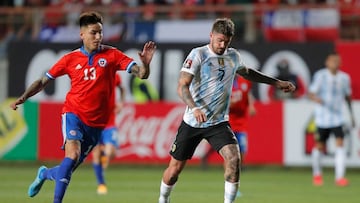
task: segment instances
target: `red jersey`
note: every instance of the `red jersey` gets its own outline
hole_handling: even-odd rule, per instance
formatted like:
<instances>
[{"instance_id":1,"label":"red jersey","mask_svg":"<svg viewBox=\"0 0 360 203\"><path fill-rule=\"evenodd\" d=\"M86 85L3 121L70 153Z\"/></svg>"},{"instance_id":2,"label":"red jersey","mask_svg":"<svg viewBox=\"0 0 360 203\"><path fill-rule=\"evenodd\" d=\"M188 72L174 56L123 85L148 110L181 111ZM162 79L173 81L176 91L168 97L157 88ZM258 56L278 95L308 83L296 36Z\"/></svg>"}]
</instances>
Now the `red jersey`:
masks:
<instances>
[{"instance_id":1,"label":"red jersey","mask_svg":"<svg viewBox=\"0 0 360 203\"><path fill-rule=\"evenodd\" d=\"M249 100L249 96L248 98L249 93L251 90L251 82L247 80L240 76L235 76L232 89L231 100L232 101L236 100L235 104L231 102L230 106L229 115L229 121L232 129L236 132L242 132L247 131L248 112Z\"/></svg>"},{"instance_id":2,"label":"red jersey","mask_svg":"<svg viewBox=\"0 0 360 203\"><path fill-rule=\"evenodd\" d=\"M114 113L116 106L117 101L116 100L116 91L117 87L121 86L121 78L119 74L116 74L114 87L114 91L111 97L110 96L110 101L113 101L113 105L109 108L112 109L112 113L110 115L109 119L105 128L111 127L115 126L115 122L116 114Z\"/></svg>"},{"instance_id":3,"label":"red jersey","mask_svg":"<svg viewBox=\"0 0 360 203\"><path fill-rule=\"evenodd\" d=\"M102 45L97 52L90 54L85 51L82 47L67 54L60 59L47 73L47 77L54 79L63 75L68 75L71 81L71 89L67 94L62 113L71 112L75 114L87 125L93 127L105 127L110 116L113 112L114 99L111 98L114 92L116 70L126 70L130 73L131 67L136 63L133 59L127 56L116 48Z\"/></svg>"}]
</instances>

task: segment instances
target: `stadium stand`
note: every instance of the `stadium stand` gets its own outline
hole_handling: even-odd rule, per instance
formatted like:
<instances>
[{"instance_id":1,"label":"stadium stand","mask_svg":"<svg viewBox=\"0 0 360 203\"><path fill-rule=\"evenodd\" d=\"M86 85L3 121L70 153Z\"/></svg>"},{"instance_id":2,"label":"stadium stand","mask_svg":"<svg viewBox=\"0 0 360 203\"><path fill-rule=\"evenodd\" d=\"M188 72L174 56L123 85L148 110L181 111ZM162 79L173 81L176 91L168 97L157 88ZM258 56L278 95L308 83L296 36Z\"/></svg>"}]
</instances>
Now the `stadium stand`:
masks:
<instances>
[{"instance_id":1,"label":"stadium stand","mask_svg":"<svg viewBox=\"0 0 360 203\"><path fill-rule=\"evenodd\" d=\"M132 29L136 23L153 24L160 20L206 20L218 17L231 17L236 21L238 30L238 40L249 42L264 41L290 41L295 42L318 41L332 41L340 39L356 40L360 38L360 2L355 0L346 0L336 1L328 0L324 1L308 0L258 0L254 1L244 0L239 1L227 0L157 0L149 1L141 0L137 1L119 0L29 0L8 0L2 2L0 6L0 15L1 43L6 43L10 40L29 40L52 41L52 37L56 35L56 42L61 42L61 38L57 32L67 30L73 31L77 15L82 11L94 9L106 14L108 29L112 31L112 36L106 36L104 41L134 40ZM63 38L65 42L72 39Z\"/></svg>"}]
</instances>

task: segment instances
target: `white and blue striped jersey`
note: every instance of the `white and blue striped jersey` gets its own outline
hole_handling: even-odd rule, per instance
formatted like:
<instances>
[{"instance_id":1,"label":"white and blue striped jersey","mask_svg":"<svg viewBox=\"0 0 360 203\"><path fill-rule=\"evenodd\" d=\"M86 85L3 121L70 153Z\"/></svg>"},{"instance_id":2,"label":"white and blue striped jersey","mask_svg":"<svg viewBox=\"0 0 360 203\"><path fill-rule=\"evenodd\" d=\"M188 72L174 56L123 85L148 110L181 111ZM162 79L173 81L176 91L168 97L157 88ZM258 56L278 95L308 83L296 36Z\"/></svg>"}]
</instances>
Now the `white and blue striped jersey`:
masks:
<instances>
[{"instance_id":1,"label":"white and blue striped jersey","mask_svg":"<svg viewBox=\"0 0 360 203\"><path fill-rule=\"evenodd\" d=\"M191 51L185 60L181 69L181 70L191 74L194 76L189 88L196 105L198 107L207 115L207 121L203 123L198 123L192 113L188 106L186 109L183 118L184 122L193 127L201 128L205 128L228 120L229 104L233 80L237 70L246 67L240 57L240 53L236 50L232 48L228 48L223 55L217 55L210 49L209 44L201 47L195 48Z\"/></svg>"},{"instance_id":2,"label":"white and blue striped jersey","mask_svg":"<svg viewBox=\"0 0 360 203\"><path fill-rule=\"evenodd\" d=\"M314 75L313 81L309 88L309 92L315 94L322 100L322 104L317 104L315 108L315 122L318 127L324 128L328 128L335 127L343 125L345 121L342 110L344 105L345 97L351 95L351 84L350 77L345 72L339 71L334 76L326 67L316 72Z\"/></svg>"}]
</instances>

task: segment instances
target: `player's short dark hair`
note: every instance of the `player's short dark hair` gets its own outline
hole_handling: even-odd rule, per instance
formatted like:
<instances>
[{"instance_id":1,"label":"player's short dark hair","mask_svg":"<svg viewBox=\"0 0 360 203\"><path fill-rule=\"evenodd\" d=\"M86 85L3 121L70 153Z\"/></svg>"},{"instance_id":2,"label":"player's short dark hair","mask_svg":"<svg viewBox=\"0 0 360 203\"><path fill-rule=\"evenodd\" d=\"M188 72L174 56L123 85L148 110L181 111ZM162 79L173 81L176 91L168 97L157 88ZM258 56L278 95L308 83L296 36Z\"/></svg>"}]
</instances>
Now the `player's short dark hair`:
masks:
<instances>
[{"instance_id":1,"label":"player's short dark hair","mask_svg":"<svg viewBox=\"0 0 360 203\"><path fill-rule=\"evenodd\" d=\"M224 34L226 36L230 37L234 36L235 30L235 26L232 20L228 18L217 18L214 23L212 28L212 32L221 33L219 34Z\"/></svg>"},{"instance_id":2,"label":"player's short dark hair","mask_svg":"<svg viewBox=\"0 0 360 203\"><path fill-rule=\"evenodd\" d=\"M85 12L80 15L79 20L79 26L81 27L93 24L97 24L98 23L103 24L103 18L100 13L93 11L89 11L91 12Z\"/></svg>"}]
</instances>

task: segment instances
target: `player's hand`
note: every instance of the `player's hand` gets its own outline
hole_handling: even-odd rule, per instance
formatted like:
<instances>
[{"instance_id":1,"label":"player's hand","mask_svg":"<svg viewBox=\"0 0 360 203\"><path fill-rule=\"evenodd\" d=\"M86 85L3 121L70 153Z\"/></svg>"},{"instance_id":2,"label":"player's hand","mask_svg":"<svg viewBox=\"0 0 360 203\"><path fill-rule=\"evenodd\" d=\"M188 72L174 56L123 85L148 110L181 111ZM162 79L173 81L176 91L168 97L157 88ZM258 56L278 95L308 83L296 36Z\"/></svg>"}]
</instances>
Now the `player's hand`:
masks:
<instances>
[{"instance_id":1,"label":"player's hand","mask_svg":"<svg viewBox=\"0 0 360 203\"><path fill-rule=\"evenodd\" d=\"M120 113L123 108L124 105L123 102L119 102L117 103L116 103L114 111L115 115L116 114Z\"/></svg>"},{"instance_id":2,"label":"player's hand","mask_svg":"<svg viewBox=\"0 0 360 203\"><path fill-rule=\"evenodd\" d=\"M140 58L144 65L149 65L156 50L156 46L155 42L151 41L150 41L146 43L145 44L141 53L140 51L138 54Z\"/></svg>"},{"instance_id":3,"label":"player's hand","mask_svg":"<svg viewBox=\"0 0 360 203\"><path fill-rule=\"evenodd\" d=\"M16 110L18 108L17 105L22 104L26 101L25 100L24 98L18 98L16 101L10 104L10 108L13 108L11 109Z\"/></svg>"},{"instance_id":4,"label":"player's hand","mask_svg":"<svg viewBox=\"0 0 360 203\"><path fill-rule=\"evenodd\" d=\"M288 81L282 81L280 80L276 82L275 85L278 88L284 91L285 92L291 92L295 91L296 88L294 84Z\"/></svg>"},{"instance_id":5,"label":"player's hand","mask_svg":"<svg viewBox=\"0 0 360 203\"><path fill-rule=\"evenodd\" d=\"M197 108L192 111L194 116L198 123L206 122L207 120L207 118L205 114L201 109Z\"/></svg>"},{"instance_id":6,"label":"player's hand","mask_svg":"<svg viewBox=\"0 0 360 203\"><path fill-rule=\"evenodd\" d=\"M248 112L250 116L254 116L256 113L256 107L255 109L254 105L249 105L248 110Z\"/></svg>"},{"instance_id":7,"label":"player's hand","mask_svg":"<svg viewBox=\"0 0 360 203\"><path fill-rule=\"evenodd\" d=\"M355 128L356 126L356 124L354 116L352 114L351 118L351 122L352 128Z\"/></svg>"}]
</instances>

